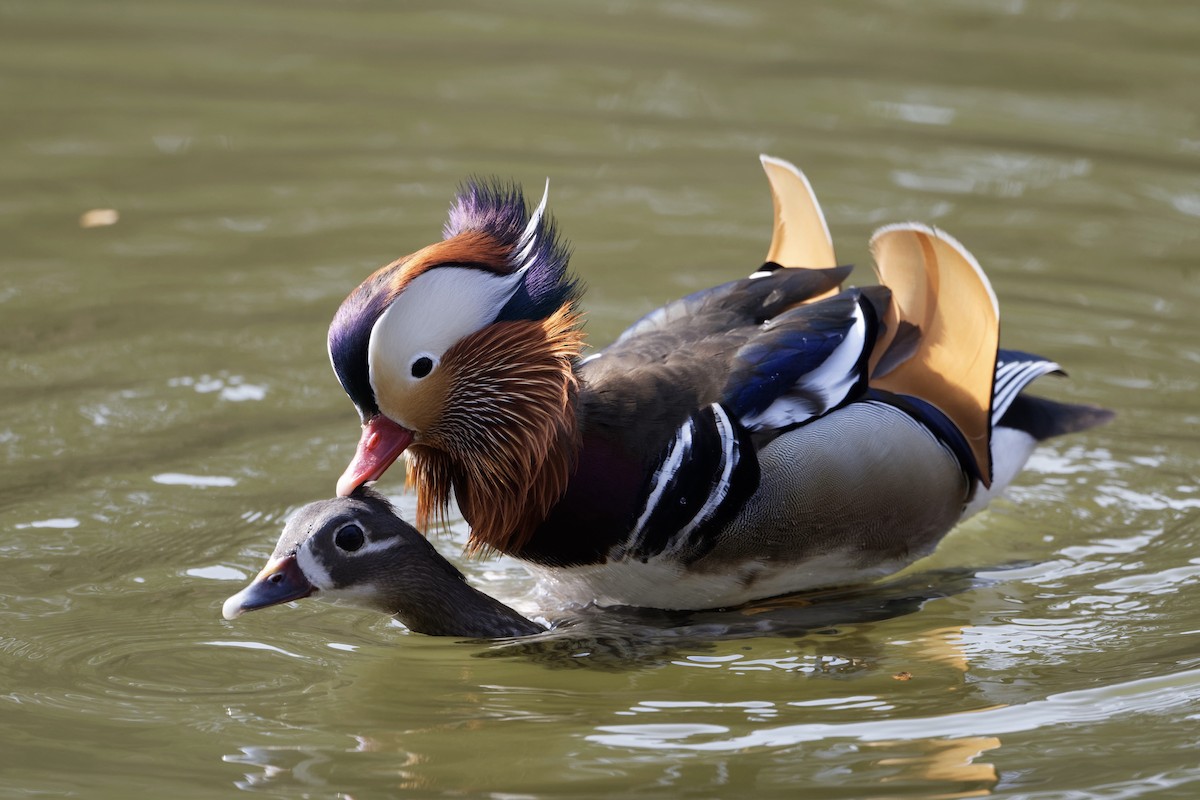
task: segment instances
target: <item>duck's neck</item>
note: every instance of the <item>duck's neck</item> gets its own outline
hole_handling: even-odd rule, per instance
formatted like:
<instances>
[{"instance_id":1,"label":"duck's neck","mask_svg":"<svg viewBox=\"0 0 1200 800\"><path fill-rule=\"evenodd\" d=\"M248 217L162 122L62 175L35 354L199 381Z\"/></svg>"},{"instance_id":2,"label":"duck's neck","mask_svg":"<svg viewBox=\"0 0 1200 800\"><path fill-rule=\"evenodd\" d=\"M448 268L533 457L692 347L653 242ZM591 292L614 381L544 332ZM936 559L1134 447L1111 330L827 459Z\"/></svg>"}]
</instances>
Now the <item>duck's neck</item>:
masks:
<instances>
[{"instance_id":1,"label":"duck's neck","mask_svg":"<svg viewBox=\"0 0 1200 800\"><path fill-rule=\"evenodd\" d=\"M497 638L525 636L543 632L545 628L523 616L508 606L467 584L460 575L451 580L440 581L425 596L415 597L411 595L393 604L392 613L411 631L429 635L471 638Z\"/></svg>"}]
</instances>

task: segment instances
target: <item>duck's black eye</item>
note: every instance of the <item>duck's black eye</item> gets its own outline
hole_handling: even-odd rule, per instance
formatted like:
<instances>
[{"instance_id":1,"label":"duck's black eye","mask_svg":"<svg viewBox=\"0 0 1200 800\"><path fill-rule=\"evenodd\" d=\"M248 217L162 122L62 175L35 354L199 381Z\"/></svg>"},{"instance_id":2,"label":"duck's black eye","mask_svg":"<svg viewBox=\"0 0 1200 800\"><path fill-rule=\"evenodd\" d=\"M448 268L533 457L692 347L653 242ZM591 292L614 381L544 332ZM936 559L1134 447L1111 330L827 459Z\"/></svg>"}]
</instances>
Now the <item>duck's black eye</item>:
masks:
<instances>
[{"instance_id":1,"label":"duck's black eye","mask_svg":"<svg viewBox=\"0 0 1200 800\"><path fill-rule=\"evenodd\" d=\"M334 542L337 547L344 551L351 552L356 551L362 547L365 541L365 536L361 527L355 523L348 523L341 528L335 533Z\"/></svg>"},{"instance_id":2,"label":"duck's black eye","mask_svg":"<svg viewBox=\"0 0 1200 800\"><path fill-rule=\"evenodd\" d=\"M427 356L421 356L414 360L411 366L411 373L413 377L418 379L426 377L432 370L434 366L434 362L432 358Z\"/></svg>"}]
</instances>

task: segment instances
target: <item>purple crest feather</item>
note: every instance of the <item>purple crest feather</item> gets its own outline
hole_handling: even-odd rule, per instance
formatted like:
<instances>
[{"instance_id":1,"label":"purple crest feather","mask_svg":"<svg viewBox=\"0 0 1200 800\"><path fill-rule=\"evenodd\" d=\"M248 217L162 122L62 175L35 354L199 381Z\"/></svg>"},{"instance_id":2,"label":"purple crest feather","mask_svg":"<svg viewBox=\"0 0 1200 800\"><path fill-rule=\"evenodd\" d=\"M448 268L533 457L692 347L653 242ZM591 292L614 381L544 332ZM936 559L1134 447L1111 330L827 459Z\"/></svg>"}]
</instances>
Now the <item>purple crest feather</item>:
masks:
<instances>
[{"instance_id":1,"label":"purple crest feather","mask_svg":"<svg viewBox=\"0 0 1200 800\"><path fill-rule=\"evenodd\" d=\"M544 202L531 214L519 185L471 177L461 186L451 207L443 231L444 239L470 231L480 231L492 236L509 250L509 264L513 271L522 273L522 281L513 297L505 306L498 319L544 319L566 303L575 301L581 292L580 284L567 270L570 248L558 235L554 222L544 211Z\"/></svg>"}]
</instances>

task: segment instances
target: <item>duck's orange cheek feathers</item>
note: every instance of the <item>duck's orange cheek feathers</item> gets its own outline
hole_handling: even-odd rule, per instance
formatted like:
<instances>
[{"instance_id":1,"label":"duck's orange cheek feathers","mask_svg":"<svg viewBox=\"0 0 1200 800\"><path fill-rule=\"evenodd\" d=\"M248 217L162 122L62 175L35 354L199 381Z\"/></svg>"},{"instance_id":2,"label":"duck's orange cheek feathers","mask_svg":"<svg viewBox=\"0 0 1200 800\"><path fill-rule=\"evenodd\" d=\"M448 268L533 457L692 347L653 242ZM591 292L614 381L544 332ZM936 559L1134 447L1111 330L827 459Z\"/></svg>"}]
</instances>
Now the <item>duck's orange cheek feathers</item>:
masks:
<instances>
[{"instance_id":1,"label":"duck's orange cheek feathers","mask_svg":"<svg viewBox=\"0 0 1200 800\"><path fill-rule=\"evenodd\" d=\"M379 413L364 424L361 437L354 457L337 483L337 495L348 496L365 483L378 479L413 441L413 433Z\"/></svg>"}]
</instances>

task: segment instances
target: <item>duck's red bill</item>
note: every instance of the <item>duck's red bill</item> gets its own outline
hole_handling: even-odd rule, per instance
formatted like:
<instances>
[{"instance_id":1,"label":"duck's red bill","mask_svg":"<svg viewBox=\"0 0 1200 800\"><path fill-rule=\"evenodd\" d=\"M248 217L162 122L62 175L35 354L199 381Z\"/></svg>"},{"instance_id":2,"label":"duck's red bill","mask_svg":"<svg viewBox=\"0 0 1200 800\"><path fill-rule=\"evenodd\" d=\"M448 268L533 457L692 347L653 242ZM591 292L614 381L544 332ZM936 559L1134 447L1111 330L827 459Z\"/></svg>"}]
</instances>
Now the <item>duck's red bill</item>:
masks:
<instances>
[{"instance_id":1,"label":"duck's red bill","mask_svg":"<svg viewBox=\"0 0 1200 800\"><path fill-rule=\"evenodd\" d=\"M379 413L364 424L355 456L337 483L337 495L348 496L365 483L378 479L413 441L413 433Z\"/></svg>"}]
</instances>

